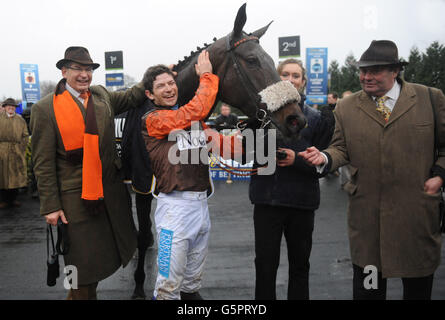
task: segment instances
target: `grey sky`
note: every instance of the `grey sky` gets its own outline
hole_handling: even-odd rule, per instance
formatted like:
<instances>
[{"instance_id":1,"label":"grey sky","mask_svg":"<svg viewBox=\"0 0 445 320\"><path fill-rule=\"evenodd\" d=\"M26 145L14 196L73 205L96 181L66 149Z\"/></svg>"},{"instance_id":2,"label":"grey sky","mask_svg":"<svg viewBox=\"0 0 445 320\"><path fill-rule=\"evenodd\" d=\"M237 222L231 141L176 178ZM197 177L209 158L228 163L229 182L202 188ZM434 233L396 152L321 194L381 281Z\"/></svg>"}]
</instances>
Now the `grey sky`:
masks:
<instances>
[{"instance_id":1,"label":"grey sky","mask_svg":"<svg viewBox=\"0 0 445 320\"><path fill-rule=\"evenodd\" d=\"M88 48L94 61L102 65L94 74L92 83L105 85L104 51L124 50L124 72L139 80L149 65L161 63L174 63L199 45L211 42L213 37L223 37L231 31L237 10L246 0L211 1L207 0L172 0L168 1L138 0L117 0L99 1L83 0L71 1L49 0L0 1L0 25L2 45L1 50L0 96L21 98L21 86L19 70L19 63L34 63L39 65L39 76L41 81L48 80L58 81L61 77L60 71L55 67L55 63L62 58L67 47L73 45L80 45ZM399 56L407 58L410 50L415 45L422 51L434 41L445 44L445 0L369 0L365 1L351 0L318 0L314 1L286 0L249 0L247 4L247 21L244 31L251 32L275 20L261 40L261 46L278 62L278 37L301 35L302 59L304 59L306 47L328 47L329 60L337 59L342 65L347 54L352 53L358 58L374 39L391 39L399 46Z\"/></svg>"}]
</instances>

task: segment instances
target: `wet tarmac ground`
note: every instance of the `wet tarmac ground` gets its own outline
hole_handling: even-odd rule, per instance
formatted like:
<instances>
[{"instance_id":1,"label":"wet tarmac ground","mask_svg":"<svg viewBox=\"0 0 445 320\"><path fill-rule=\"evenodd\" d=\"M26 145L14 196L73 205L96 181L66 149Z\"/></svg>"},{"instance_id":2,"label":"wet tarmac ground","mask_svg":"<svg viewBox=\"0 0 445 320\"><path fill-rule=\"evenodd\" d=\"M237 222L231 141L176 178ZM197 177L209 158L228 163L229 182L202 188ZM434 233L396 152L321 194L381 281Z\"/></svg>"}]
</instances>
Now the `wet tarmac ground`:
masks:
<instances>
[{"instance_id":1,"label":"wet tarmac ground","mask_svg":"<svg viewBox=\"0 0 445 320\"><path fill-rule=\"evenodd\" d=\"M255 271L254 264L254 248L253 207L248 198L248 181L235 181L231 184L227 184L223 181L215 181L215 193L209 202L212 226L208 253L201 292L203 298L213 300L252 300L254 296ZM19 299L31 300L38 299L49 300L53 299L60 300L66 298L67 292L63 286L63 277L59 278L55 287L47 287L46 282L46 246L45 219L39 215L39 201L22 192L18 199L23 205L19 208L0 210L0 300ZM310 284L310 298L318 300L352 299L352 268L349 253L346 222L347 194L340 189L339 177L321 178L321 205L316 214L311 257ZM137 251L135 256L126 268L120 269L112 276L100 283L97 291L99 299L112 299L125 300L130 299L134 288L133 274L137 264ZM288 267L286 246L283 236L281 254L281 261L277 277L277 299L286 300ZM152 295L156 274L156 245L148 250L145 262L145 271L147 275L144 288L148 297ZM432 299L445 299L445 256L443 247L442 252L442 263L435 274ZM387 299L402 299L402 285L400 279L388 279ZM152 215L157 204L154 199L152 206ZM62 271L64 261L60 259ZM136 222L135 208L133 208L134 216Z\"/></svg>"}]
</instances>

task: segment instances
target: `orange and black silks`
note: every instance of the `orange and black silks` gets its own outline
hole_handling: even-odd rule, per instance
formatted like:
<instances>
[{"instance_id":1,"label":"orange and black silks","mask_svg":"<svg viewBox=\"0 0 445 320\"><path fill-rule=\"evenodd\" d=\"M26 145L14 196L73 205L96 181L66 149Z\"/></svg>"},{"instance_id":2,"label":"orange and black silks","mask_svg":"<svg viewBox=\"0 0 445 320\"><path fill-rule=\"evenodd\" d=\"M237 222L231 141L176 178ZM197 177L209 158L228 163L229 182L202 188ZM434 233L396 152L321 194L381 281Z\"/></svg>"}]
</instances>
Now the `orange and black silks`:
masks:
<instances>
[{"instance_id":1,"label":"orange and black silks","mask_svg":"<svg viewBox=\"0 0 445 320\"><path fill-rule=\"evenodd\" d=\"M149 114L146 119L146 124L149 136L159 139L163 139L168 136L172 130L179 130L189 128L193 121L199 121L205 118L211 110L212 107L215 101L218 90L219 80L218 76L210 73L205 73L200 78L200 84L194 97L191 101L177 110L164 109L155 111Z\"/></svg>"},{"instance_id":2,"label":"orange and black silks","mask_svg":"<svg viewBox=\"0 0 445 320\"><path fill-rule=\"evenodd\" d=\"M232 136L224 136L206 126L202 120L208 115L215 101L218 90L219 79L216 75L209 73L205 73L200 78L200 85L193 99L187 104L176 110L166 109L158 110L149 114L146 119L146 125L149 136L159 139L163 139L168 136L171 131L185 129L190 127L193 121L200 121L204 130L206 131L208 142L212 142L210 146L212 150L225 159L233 159L234 155L242 153L242 146L241 141Z\"/></svg>"},{"instance_id":3,"label":"orange and black silks","mask_svg":"<svg viewBox=\"0 0 445 320\"><path fill-rule=\"evenodd\" d=\"M65 83L61 81L58 85L53 100L53 104L56 121L59 129L67 156L67 160L75 164L82 163L82 199L92 201L103 200L102 169L102 164L99 153L99 136L95 113L94 101L90 94L86 99L87 104L85 121L79 107L69 92L65 89Z\"/></svg>"}]
</instances>

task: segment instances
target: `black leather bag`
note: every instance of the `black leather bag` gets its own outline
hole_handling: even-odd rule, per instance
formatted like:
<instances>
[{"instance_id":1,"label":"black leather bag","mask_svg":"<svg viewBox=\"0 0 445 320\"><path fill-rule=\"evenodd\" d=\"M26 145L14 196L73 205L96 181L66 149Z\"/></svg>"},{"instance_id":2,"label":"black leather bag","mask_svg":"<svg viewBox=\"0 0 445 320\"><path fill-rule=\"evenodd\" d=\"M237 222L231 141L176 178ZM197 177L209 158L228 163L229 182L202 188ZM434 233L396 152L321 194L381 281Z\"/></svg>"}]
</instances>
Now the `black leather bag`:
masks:
<instances>
[{"instance_id":1,"label":"black leather bag","mask_svg":"<svg viewBox=\"0 0 445 320\"><path fill-rule=\"evenodd\" d=\"M47 285L50 286L54 286L56 283L57 278L60 276L60 272L59 259L58 253L56 252L53 235L52 231L52 227L49 223L47 226ZM50 242L49 238L51 238L52 249L52 253L50 254L49 246L49 242Z\"/></svg>"},{"instance_id":2,"label":"black leather bag","mask_svg":"<svg viewBox=\"0 0 445 320\"><path fill-rule=\"evenodd\" d=\"M57 241L55 246L54 239L52 229L52 227L49 223L47 226L47 286L55 286L57 278L61 275L60 274L59 255L66 255L69 251L70 243L67 230L67 226L59 219L57 223ZM51 240L52 253L50 255L50 238Z\"/></svg>"},{"instance_id":3,"label":"black leather bag","mask_svg":"<svg viewBox=\"0 0 445 320\"><path fill-rule=\"evenodd\" d=\"M442 198L439 206L440 208L440 229L441 233L445 233L445 203L443 197L443 192L442 194Z\"/></svg>"}]
</instances>

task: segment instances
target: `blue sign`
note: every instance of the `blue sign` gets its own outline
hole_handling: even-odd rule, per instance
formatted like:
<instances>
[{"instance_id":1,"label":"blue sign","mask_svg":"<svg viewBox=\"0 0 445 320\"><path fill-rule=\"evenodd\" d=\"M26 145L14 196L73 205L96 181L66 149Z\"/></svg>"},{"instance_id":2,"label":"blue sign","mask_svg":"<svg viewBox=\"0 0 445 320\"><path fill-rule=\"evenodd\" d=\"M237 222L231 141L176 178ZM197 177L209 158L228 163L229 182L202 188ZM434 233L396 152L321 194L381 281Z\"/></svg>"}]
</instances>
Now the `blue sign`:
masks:
<instances>
[{"instance_id":1,"label":"blue sign","mask_svg":"<svg viewBox=\"0 0 445 320\"><path fill-rule=\"evenodd\" d=\"M318 105L327 104L328 82L328 65L327 48L307 48L306 55L306 64L308 81L306 91L306 103L310 105L316 104Z\"/></svg>"},{"instance_id":2,"label":"blue sign","mask_svg":"<svg viewBox=\"0 0 445 320\"><path fill-rule=\"evenodd\" d=\"M106 74L106 85L107 87L114 86L124 86L124 74L122 73L114 73L110 74Z\"/></svg>"},{"instance_id":3,"label":"blue sign","mask_svg":"<svg viewBox=\"0 0 445 320\"><path fill-rule=\"evenodd\" d=\"M35 103L40 100L40 90L38 70L38 64L20 64L20 68L22 91L22 100L28 102Z\"/></svg>"},{"instance_id":4,"label":"blue sign","mask_svg":"<svg viewBox=\"0 0 445 320\"><path fill-rule=\"evenodd\" d=\"M16 113L21 115L26 108L26 101L22 101L22 102L17 105L19 106L17 106L15 111Z\"/></svg>"}]
</instances>

